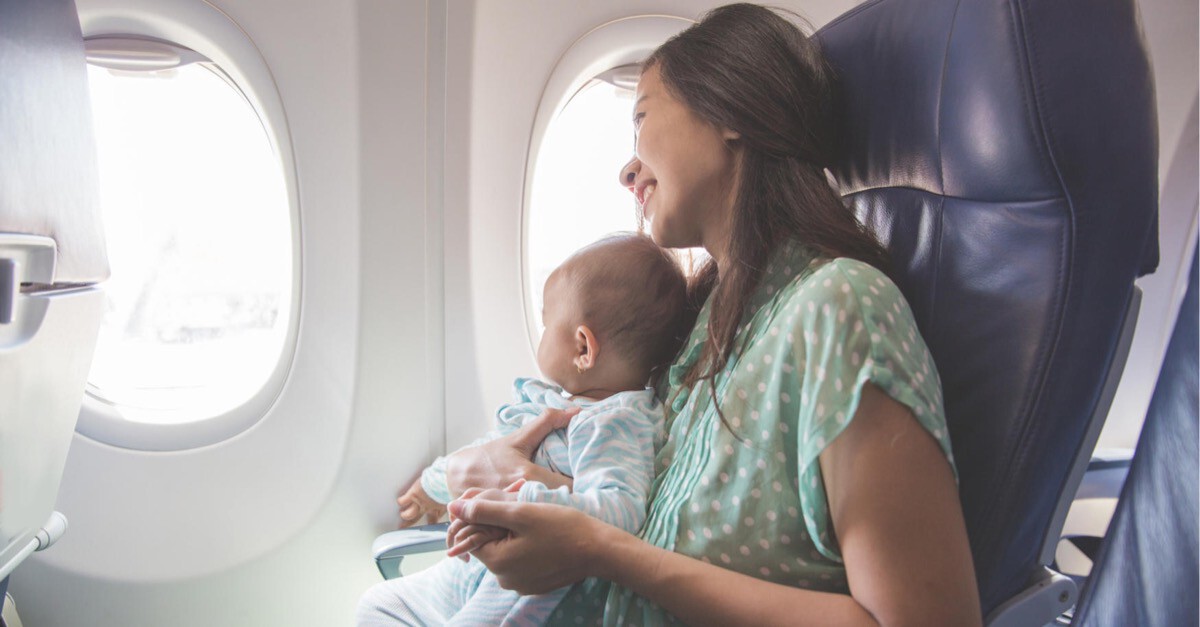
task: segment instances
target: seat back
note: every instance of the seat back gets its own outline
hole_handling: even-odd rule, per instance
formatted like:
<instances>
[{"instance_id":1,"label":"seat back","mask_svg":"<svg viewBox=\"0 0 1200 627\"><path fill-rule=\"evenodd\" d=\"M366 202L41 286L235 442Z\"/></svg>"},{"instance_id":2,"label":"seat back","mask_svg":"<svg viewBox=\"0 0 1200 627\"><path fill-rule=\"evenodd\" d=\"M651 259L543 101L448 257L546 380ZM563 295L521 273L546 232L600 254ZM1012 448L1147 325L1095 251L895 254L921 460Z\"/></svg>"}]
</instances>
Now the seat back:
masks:
<instances>
[{"instance_id":1,"label":"seat back","mask_svg":"<svg viewBox=\"0 0 1200 627\"><path fill-rule=\"evenodd\" d=\"M1110 371L1120 372L1122 330L1134 295L1134 279L1157 265L1157 141L1153 82L1133 0L875 0L864 3L822 29L818 35L842 82L843 144L832 171L848 203L891 249L894 278L908 299L940 371L967 526L985 615L1018 593L1050 560L1060 530L1052 528L1061 503L1070 501L1072 468L1092 453L1087 434L1096 432L1093 416L1102 416Z\"/></svg>"},{"instance_id":2,"label":"seat back","mask_svg":"<svg viewBox=\"0 0 1200 627\"><path fill-rule=\"evenodd\" d=\"M0 0L0 297L0 581L34 549L46 547L65 528L63 519L51 516L84 391L103 310L103 294L93 285L109 275L99 215L97 177L83 43L73 0Z\"/></svg>"},{"instance_id":3,"label":"seat back","mask_svg":"<svg viewBox=\"0 0 1200 627\"><path fill-rule=\"evenodd\" d=\"M1197 451L1200 438L1200 407L1198 377L1198 321L1200 269L1194 253L1190 278L1132 463L1116 511L1084 589L1073 622L1082 625L1171 625L1196 624L1199 608L1196 591L1200 583L1197 560L1200 549L1200 505L1200 458Z\"/></svg>"}]
</instances>

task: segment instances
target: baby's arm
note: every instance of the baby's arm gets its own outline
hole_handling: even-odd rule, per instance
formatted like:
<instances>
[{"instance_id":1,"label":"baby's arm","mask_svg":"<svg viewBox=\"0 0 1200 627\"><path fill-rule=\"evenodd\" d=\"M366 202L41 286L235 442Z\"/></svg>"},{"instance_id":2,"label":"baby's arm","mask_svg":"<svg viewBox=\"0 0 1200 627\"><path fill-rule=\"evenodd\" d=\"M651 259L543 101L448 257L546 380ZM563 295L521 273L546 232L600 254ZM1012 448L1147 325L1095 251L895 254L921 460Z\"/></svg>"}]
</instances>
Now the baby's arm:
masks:
<instances>
[{"instance_id":1,"label":"baby's arm","mask_svg":"<svg viewBox=\"0 0 1200 627\"><path fill-rule=\"evenodd\" d=\"M446 504L453 499L450 492L446 475L447 456L440 456L433 462L397 501L400 509L401 528L416 524L424 517L428 523L437 522L446 511ZM470 448L501 437L514 431L517 427L511 427L505 423L501 423L500 428L492 431L459 450Z\"/></svg>"},{"instance_id":2,"label":"baby's arm","mask_svg":"<svg viewBox=\"0 0 1200 627\"><path fill-rule=\"evenodd\" d=\"M444 506L452 500L446 477L447 456L438 456L432 464L423 471L420 478L409 491L419 487L433 501ZM480 445L486 442L497 439L515 431L520 425L515 426L501 422L498 428L491 431L467 445L456 450L455 452Z\"/></svg>"},{"instance_id":3,"label":"baby's arm","mask_svg":"<svg viewBox=\"0 0 1200 627\"><path fill-rule=\"evenodd\" d=\"M424 517L427 523L436 523L446 511L446 506L432 499L425 491L420 480L412 484L408 490L396 500L400 510L400 527L405 528L418 523Z\"/></svg>"},{"instance_id":4,"label":"baby's arm","mask_svg":"<svg viewBox=\"0 0 1200 627\"><path fill-rule=\"evenodd\" d=\"M518 430L528 418L539 415L544 407L532 401L531 397L548 388L538 380L518 379L514 386L515 402L501 407L497 414L497 428L454 452L474 447L510 434ZM447 455L436 458L432 464L424 470L417 484L430 499L443 506L454 499L450 492L446 476Z\"/></svg>"},{"instance_id":5,"label":"baby's arm","mask_svg":"<svg viewBox=\"0 0 1200 627\"><path fill-rule=\"evenodd\" d=\"M644 521L649 490L653 480L654 444L658 429L657 413L649 414L618 407L599 414L582 414L571 423L568 434L568 454L571 470L574 474L574 493L567 487L552 489L538 481L522 481L509 486L505 492L516 491L515 500L559 504L573 507L603 521L636 534ZM507 530L479 525L468 525L458 521L452 522L448 537L449 555L467 559L467 553L507 536ZM477 492L470 489L463 497L474 496ZM494 495L488 498L495 500L502 497Z\"/></svg>"},{"instance_id":6,"label":"baby's arm","mask_svg":"<svg viewBox=\"0 0 1200 627\"><path fill-rule=\"evenodd\" d=\"M526 482L518 492L518 501L552 503L573 507L603 521L633 533L639 530L646 516L646 505L653 477L654 443L657 421L653 416L624 407L618 407L593 415L582 414L573 421L568 432L569 457L574 478L574 492L564 487L552 489L537 481Z\"/></svg>"}]
</instances>

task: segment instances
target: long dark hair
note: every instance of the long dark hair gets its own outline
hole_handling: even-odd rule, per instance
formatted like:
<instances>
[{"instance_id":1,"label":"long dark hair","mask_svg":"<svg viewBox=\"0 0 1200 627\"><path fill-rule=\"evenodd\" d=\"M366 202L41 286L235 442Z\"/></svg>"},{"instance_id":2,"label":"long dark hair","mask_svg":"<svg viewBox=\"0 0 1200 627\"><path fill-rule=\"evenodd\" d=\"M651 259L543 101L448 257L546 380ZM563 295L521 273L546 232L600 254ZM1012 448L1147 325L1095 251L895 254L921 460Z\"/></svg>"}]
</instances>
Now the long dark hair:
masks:
<instances>
[{"instance_id":1,"label":"long dark hair","mask_svg":"<svg viewBox=\"0 0 1200 627\"><path fill-rule=\"evenodd\" d=\"M795 240L823 257L850 257L889 272L888 254L875 237L858 221L827 182L823 168L831 163L837 145L836 80L816 41L774 10L751 4L732 4L712 10L698 23L664 43L644 63L643 71L656 67L666 88L700 118L740 134L739 184L735 194L731 235L721 273L711 258L698 272L690 284L691 302L699 306L712 294L707 338L699 360L683 380L686 388L706 380L723 423L712 380L725 366L734 350L736 331L751 296L760 283L769 257L784 241Z\"/></svg>"}]
</instances>

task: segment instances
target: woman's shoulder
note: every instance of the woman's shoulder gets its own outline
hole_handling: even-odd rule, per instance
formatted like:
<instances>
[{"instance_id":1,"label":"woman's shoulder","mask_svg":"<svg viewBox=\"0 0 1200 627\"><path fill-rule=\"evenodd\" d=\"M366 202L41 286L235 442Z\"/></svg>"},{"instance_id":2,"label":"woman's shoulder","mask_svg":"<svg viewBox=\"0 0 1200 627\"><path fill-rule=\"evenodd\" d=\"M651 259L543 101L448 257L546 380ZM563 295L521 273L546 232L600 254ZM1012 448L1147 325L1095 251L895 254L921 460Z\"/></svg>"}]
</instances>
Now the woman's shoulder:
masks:
<instances>
[{"instance_id":1,"label":"woman's shoulder","mask_svg":"<svg viewBox=\"0 0 1200 627\"><path fill-rule=\"evenodd\" d=\"M792 281L785 299L791 304L811 303L852 304L871 305L876 302L889 302L902 299L899 289L885 273L868 263L850 258L818 258Z\"/></svg>"}]
</instances>

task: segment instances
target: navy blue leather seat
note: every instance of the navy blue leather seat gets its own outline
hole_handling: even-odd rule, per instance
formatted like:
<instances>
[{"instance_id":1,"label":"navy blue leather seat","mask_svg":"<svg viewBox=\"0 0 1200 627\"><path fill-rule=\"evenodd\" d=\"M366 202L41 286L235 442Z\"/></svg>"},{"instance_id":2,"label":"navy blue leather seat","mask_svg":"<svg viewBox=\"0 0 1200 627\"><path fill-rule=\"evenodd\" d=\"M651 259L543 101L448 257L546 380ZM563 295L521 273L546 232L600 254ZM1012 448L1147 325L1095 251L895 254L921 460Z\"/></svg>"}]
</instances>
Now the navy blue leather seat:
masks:
<instances>
[{"instance_id":1,"label":"navy blue leather seat","mask_svg":"<svg viewBox=\"0 0 1200 627\"><path fill-rule=\"evenodd\" d=\"M867 2L821 29L819 36L843 84L843 140L831 169L848 203L883 239L894 255L894 277L909 300L941 373L964 510L985 616L1038 581L1061 530L1060 502L1071 500L1075 460L1088 457L1094 442L1093 415L1103 416L1111 399L1110 370L1120 371L1122 331L1135 296L1134 279L1157 265L1157 128L1153 81L1133 0L877 0Z\"/></svg>"},{"instance_id":2,"label":"navy blue leather seat","mask_svg":"<svg viewBox=\"0 0 1200 627\"><path fill-rule=\"evenodd\" d=\"M1138 626L1196 625L1199 607L1196 591L1200 583L1197 561L1200 544L1198 495L1200 491L1198 444L1200 437L1200 402L1198 398L1198 335L1198 287L1200 268L1193 253L1189 285L1180 310L1129 473L1118 506L1080 600L1073 623L1090 626Z\"/></svg>"}]
</instances>

